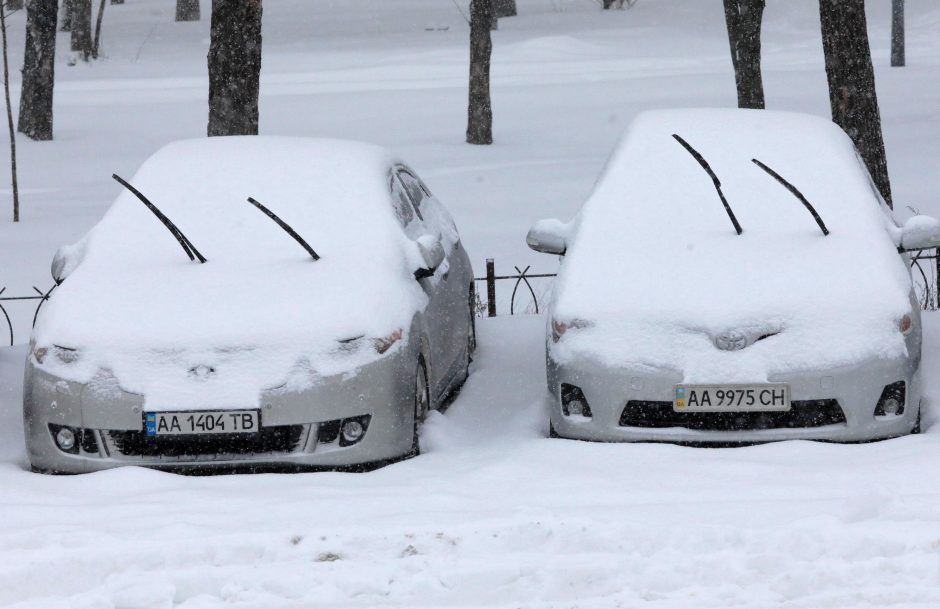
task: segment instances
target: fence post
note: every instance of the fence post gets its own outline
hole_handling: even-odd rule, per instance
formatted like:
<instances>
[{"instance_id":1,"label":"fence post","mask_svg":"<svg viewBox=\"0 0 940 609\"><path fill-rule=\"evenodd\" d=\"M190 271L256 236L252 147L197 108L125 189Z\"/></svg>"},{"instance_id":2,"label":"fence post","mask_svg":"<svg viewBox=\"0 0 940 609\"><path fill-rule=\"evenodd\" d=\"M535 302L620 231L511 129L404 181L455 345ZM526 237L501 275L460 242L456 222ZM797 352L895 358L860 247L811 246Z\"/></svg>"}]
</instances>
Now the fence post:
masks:
<instances>
[{"instance_id":1,"label":"fence post","mask_svg":"<svg viewBox=\"0 0 940 609\"><path fill-rule=\"evenodd\" d=\"M496 317L496 294L495 271L495 264L493 259L486 259L486 281L488 317Z\"/></svg>"}]
</instances>

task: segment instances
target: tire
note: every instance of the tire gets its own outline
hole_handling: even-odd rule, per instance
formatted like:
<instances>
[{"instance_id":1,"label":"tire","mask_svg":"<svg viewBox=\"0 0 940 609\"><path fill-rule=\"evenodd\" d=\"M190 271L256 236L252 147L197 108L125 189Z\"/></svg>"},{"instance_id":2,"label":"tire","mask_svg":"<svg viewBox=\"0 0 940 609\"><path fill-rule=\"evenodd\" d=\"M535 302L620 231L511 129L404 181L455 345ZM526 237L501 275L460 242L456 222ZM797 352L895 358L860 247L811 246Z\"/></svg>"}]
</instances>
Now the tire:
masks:
<instances>
[{"instance_id":1,"label":"tire","mask_svg":"<svg viewBox=\"0 0 940 609\"><path fill-rule=\"evenodd\" d=\"M475 309L476 301L476 296L475 287L471 284L469 295L469 330L467 351L468 367L473 360L473 356L476 350L477 345L475 319L476 319Z\"/></svg>"},{"instance_id":2,"label":"tire","mask_svg":"<svg viewBox=\"0 0 940 609\"><path fill-rule=\"evenodd\" d=\"M922 433L922 409L919 407L916 421L914 426L911 431L912 434L918 434Z\"/></svg>"},{"instance_id":3,"label":"tire","mask_svg":"<svg viewBox=\"0 0 940 609\"><path fill-rule=\"evenodd\" d=\"M415 377L414 417L413 438L411 456L416 456L420 454L420 429L422 424L430 409L430 394L427 369L423 356L419 356Z\"/></svg>"}]
</instances>

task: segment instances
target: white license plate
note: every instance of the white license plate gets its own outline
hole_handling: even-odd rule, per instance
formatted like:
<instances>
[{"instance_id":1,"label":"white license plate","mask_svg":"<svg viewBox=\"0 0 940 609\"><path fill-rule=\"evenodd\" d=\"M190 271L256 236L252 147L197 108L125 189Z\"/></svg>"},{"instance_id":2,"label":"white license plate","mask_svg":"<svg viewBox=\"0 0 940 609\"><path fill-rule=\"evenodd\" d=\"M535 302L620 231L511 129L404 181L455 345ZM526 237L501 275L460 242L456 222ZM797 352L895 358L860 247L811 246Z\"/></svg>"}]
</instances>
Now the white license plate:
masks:
<instances>
[{"instance_id":1,"label":"white license plate","mask_svg":"<svg viewBox=\"0 0 940 609\"><path fill-rule=\"evenodd\" d=\"M790 387L786 384L775 383L769 384L735 385L677 385L673 407L675 412L735 412L790 411Z\"/></svg>"},{"instance_id":2,"label":"white license plate","mask_svg":"<svg viewBox=\"0 0 940 609\"><path fill-rule=\"evenodd\" d=\"M227 410L225 411L166 412L145 412L145 431L147 436L183 435L192 434L214 434L251 433L260 431L260 410Z\"/></svg>"}]
</instances>

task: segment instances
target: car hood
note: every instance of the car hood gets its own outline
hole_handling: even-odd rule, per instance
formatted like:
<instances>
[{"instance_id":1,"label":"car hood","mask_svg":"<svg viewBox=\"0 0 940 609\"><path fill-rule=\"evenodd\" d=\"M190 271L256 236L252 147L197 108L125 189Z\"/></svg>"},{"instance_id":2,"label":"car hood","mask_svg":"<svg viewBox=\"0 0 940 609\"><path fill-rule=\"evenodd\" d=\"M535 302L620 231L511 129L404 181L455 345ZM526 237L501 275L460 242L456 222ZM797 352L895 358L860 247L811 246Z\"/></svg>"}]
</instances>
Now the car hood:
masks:
<instances>
[{"instance_id":1,"label":"car hood","mask_svg":"<svg viewBox=\"0 0 940 609\"><path fill-rule=\"evenodd\" d=\"M736 322L724 320L678 320L664 315L627 318L608 318L595 322L578 321L579 327L570 328L557 343L551 345L553 359L562 362L593 360L610 367L637 370L672 370L688 383L743 382L764 382L789 372L811 370L821 371L863 363L875 359L889 359L908 356L919 339L919 327L906 337L899 331L898 320L876 315L846 315L844 310L833 308L828 312L814 311L812 315L762 316L742 316Z\"/></svg>"}]
</instances>

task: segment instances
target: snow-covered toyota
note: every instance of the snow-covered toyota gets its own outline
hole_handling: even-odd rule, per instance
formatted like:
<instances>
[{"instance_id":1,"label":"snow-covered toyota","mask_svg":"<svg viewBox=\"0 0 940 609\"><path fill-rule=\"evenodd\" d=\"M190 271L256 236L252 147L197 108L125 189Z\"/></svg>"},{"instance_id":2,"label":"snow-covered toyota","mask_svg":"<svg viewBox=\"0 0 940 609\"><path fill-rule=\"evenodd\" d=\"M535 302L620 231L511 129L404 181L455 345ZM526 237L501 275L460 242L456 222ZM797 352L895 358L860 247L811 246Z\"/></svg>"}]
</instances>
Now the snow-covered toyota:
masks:
<instances>
[{"instance_id":1,"label":"snow-covered toyota","mask_svg":"<svg viewBox=\"0 0 940 609\"><path fill-rule=\"evenodd\" d=\"M828 120L796 114L737 110L677 110L646 113L638 117L609 161L590 198L573 221L543 220L534 225L526 240L534 250L563 256L550 310L546 341L551 433L563 437L607 441L745 442L788 439L868 440L902 435L920 429L921 320L905 252L940 244L940 224L932 218L917 215L900 226L876 189L848 136Z\"/></svg>"},{"instance_id":2,"label":"snow-covered toyota","mask_svg":"<svg viewBox=\"0 0 940 609\"><path fill-rule=\"evenodd\" d=\"M467 377L474 344L472 269L450 215L412 170L381 148L349 142L287 138L248 137L174 142L151 157L129 182L115 175L123 191L101 221L76 245L62 248L53 262L53 275L60 284L37 322L26 367L24 403L29 460L36 471L84 472L128 464L175 468L279 465L344 466L394 458L418 451L418 423Z\"/></svg>"}]
</instances>

